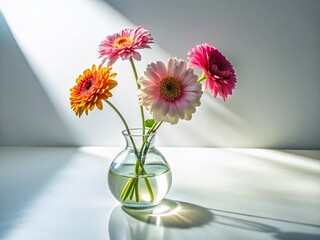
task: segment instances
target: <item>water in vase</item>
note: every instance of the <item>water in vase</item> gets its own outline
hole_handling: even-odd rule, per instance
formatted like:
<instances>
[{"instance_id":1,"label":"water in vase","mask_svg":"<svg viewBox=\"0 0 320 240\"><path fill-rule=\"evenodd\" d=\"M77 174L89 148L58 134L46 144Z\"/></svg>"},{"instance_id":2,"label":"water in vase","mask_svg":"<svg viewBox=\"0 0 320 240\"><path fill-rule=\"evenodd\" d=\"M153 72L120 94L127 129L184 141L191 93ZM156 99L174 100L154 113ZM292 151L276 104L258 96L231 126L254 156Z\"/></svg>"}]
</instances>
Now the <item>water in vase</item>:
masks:
<instances>
[{"instance_id":1,"label":"water in vase","mask_svg":"<svg viewBox=\"0 0 320 240\"><path fill-rule=\"evenodd\" d=\"M117 168L117 164L113 163L114 166L111 165L108 176L108 182L113 184L109 184L112 194L121 202L120 196L123 190L130 178L138 178L139 202L137 202L135 195L128 196L124 202L121 203L125 206L134 207L141 207L141 205L145 205L145 207L156 205L162 200L167 193L170 188L172 182L172 178L171 171L167 166L159 164L160 165L154 164L145 165L145 170L148 174L141 176L135 176L134 171L135 166L131 164L123 165L119 168ZM152 191L154 195L154 199L151 203L151 197L149 192L144 178L148 178Z\"/></svg>"}]
</instances>

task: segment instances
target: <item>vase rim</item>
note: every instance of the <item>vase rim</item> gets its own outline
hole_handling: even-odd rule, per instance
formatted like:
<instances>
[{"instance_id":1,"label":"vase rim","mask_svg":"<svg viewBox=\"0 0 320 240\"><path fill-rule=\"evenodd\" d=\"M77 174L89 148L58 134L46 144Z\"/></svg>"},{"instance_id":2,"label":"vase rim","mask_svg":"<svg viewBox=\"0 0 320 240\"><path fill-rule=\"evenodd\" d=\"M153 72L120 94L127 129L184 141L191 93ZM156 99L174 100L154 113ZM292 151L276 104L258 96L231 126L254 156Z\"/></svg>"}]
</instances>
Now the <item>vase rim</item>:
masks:
<instances>
[{"instance_id":1,"label":"vase rim","mask_svg":"<svg viewBox=\"0 0 320 240\"><path fill-rule=\"evenodd\" d=\"M130 132L130 135L126 129L122 131L122 134L125 136L137 137L146 136L151 136L156 134L156 132L150 133L149 134L145 133L143 136L142 132L142 128L129 128ZM150 128L145 128L147 133Z\"/></svg>"}]
</instances>

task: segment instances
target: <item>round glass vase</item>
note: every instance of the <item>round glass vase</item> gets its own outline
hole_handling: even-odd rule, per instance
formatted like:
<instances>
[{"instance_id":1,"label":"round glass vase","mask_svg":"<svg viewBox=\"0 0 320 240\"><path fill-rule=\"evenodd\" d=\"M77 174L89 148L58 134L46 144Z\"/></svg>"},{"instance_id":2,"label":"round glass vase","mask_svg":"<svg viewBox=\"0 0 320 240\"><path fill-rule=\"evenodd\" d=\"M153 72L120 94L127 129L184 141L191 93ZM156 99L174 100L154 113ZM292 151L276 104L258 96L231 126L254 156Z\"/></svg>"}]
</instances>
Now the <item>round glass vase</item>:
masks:
<instances>
[{"instance_id":1,"label":"round glass vase","mask_svg":"<svg viewBox=\"0 0 320 240\"><path fill-rule=\"evenodd\" d=\"M165 158L155 147L155 139L156 133L152 133L143 135L141 128L130 129L130 134L125 129L122 133L126 141L126 147L115 158L110 165L108 175L108 184L112 194L123 206L134 208L144 208L158 205L168 192L171 186L172 180L172 176L170 168ZM148 132L149 128L145 130Z\"/></svg>"}]
</instances>

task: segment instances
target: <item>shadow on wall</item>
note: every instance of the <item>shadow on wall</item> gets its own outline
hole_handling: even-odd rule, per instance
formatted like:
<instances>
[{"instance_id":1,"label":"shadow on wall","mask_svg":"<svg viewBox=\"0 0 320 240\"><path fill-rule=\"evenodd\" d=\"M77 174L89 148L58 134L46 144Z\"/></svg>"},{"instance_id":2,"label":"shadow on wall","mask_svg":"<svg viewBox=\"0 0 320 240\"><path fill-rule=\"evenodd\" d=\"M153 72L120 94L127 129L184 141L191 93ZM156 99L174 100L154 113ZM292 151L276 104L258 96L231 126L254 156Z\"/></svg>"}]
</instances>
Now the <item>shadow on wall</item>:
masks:
<instances>
[{"instance_id":1,"label":"shadow on wall","mask_svg":"<svg viewBox=\"0 0 320 240\"><path fill-rule=\"evenodd\" d=\"M55 109L41 85L36 75L31 68L18 45L2 13L0 11L0 70L1 74L0 85L0 145L5 146L15 146L19 145L30 146L40 145L43 146L68 146L76 144L71 134Z\"/></svg>"},{"instance_id":2,"label":"shadow on wall","mask_svg":"<svg viewBox=\"0 0 320 240\"><path fill-rule=\"evenodd\" d=\"M286 0L278 2L276 7L273 1L236 0L192 1L151 1L137 0L134 5L128 0L104 0L125 16L133 23L141 25L152 33L156 43L173 56L186 59L188 50L200 43L206 42L216 46L231 62L235 68L238 80L236 90L225 109L229 110L231 114L221 117L215 113L210 115L201 110L209 125L203 123L199 126L207 126L207 131L200 132L208 137L209 130L216 139L211 138L202 142L179 139L175 136L164 140L172 145L178 142L183 145L202 146L244 147L315 149L319 149L319 127L320 113L319 109L320 95L314 89L320 89L319 72L319 50L318 45L320 33L319 28L316 24L319 20L320 1L315 0L301 1L294 1ZM234 121L232 114L240 117L247 126L240 125L230 125L230 120Z\"/></svg>"}]
</instances>

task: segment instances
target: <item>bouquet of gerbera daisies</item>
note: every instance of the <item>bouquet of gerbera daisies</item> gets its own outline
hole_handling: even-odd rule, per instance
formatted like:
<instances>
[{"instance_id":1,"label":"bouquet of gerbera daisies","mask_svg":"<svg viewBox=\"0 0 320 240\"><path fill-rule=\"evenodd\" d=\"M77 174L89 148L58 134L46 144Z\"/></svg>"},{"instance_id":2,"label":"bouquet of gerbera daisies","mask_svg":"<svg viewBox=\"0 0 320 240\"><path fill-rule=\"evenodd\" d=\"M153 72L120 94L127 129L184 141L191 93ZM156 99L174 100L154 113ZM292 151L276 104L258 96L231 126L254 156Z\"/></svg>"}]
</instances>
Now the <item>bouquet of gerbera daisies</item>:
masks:
<instances>
[{"instance_id":1,"label":"bouquet of gerbera daisies","mask_svg":"<svg viewBox=\"0 0 320 240\"><path fill-rule=\"evenodd\" d=\"M202 83L205 83L205 90L208 90L216 98L219 94L225 102L229 94L231 95L236 83L236 76L232 65L216 48L207 44L198 45L188 52L188 62L177 58L171 58L165 63L159 61L148 64L143 76L138 75L134 61L141 61L140 49L150 48L149 44L153 43L153 38L149 32L140 26L135 29L125 29L115 34L109 36L100 43L99 50L99 57L103 59L101 63L97 68L94 64L91 69L86 69L76 80L76 85L70 90L71 94L70 99L71 107L77 116L81 117L84 112L88 115L89 110L91 111L96 107L101 110L103 109L103 101L117 113L124 125L128 134L130 135L130 129L126 121L122 115L114 105L109 100L112 95L111 90L118 85L115 79L117 73L112 73L112 66L120 58L123 60L129 60L137 86L137 95L140 106L142 131L143 136L156 132L163 122L177 124L179 120L191 120L192 116L200 105L200 101L203 93L202 88ZM143 143L141 149L137 149L132 138L131 140L134 147L137 160L136 166L133 170L135 175L146 174L144 167L143 152L147 150L148 144L148 139L146 138ZM123 201L135 192L136 201L139 202L139 193L135 178L131 178L127 183L123 189L121 195L121 200ZM147 177L144 182L147 186L152 202L153 192ZM203 71L202 75L198 78L193 69L194 67L199 68ZM145 119L145 109L151 114L152 119ZM107 62L107 66L103 66Z\"/></svg>"}]
</instances>

